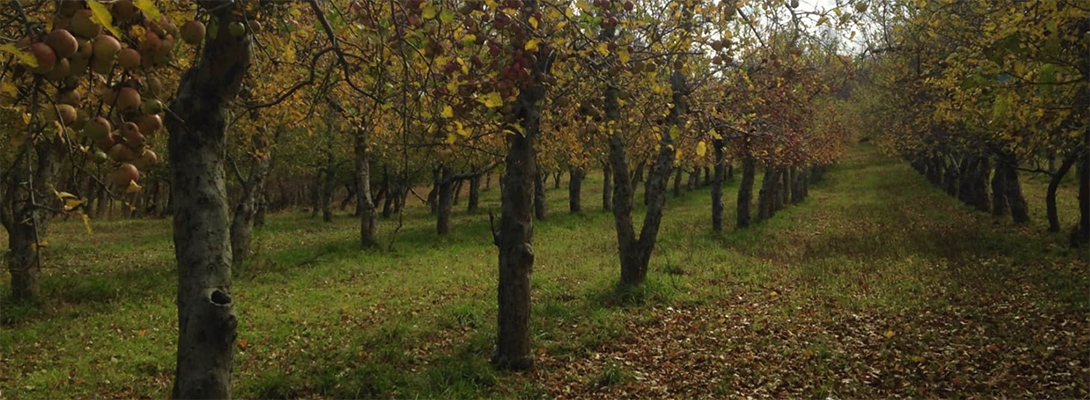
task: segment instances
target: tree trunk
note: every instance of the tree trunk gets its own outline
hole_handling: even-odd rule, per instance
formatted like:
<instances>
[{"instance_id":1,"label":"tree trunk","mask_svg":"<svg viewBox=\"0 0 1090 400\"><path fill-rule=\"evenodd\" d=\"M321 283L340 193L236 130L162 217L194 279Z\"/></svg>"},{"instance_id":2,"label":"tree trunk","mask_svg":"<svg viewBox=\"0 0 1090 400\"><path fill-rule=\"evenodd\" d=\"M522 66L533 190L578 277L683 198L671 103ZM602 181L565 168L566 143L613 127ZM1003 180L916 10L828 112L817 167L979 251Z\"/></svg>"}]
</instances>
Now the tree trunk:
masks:
<instances>
[{"instance_id":1,"label":"tree trunk","mask_svg":"<svg viewBox=\"0 0 1090 400\"><path fill-rule=\"evenodd\" d=\"M437 193L438 203L437 230L439 235L444 236L450 233L450 221L453 205L453 188L455 181L451 179L452 171L448 166L441 167L441 175L437 185Z\"/></svg>"},{"instance_id":2,"label":"tree trunk","mask_svg":"<svg viewBox=\"0 0 1090 400\"><path fill-rule=\"evenodd\" d=\"M578 214L583 212L581 204L581 188L582 182L586 174L582 168L576 167L570 167L569 194L569 205L570 213L574 214Z\"/></svg>"},{"instance_id":3,"label":"tree trunk","mask_svg":"<svg viewBox=\"0 0 1090 400\"><path fill-rule=\"evenodd\" d=\"M238 92L250 62L249 36L220 35L214 39L206 40L200 62L183 74L175 99L166 115L172 176L172 195L175 207L173 227L179 282L177 298L179 323L176 377L171 396L175 399L206 398L229 399L237 322L231 295L231 258L224 170L225 138L225 109ZM223 25L237 18L233 13L235 6L216 7L215 16Z\"/></svg>"},{"instance_id":4,"label":"tree trunk","mask_svg":"<svg viewBox=\"0 0 1090 400\"><path fill-rule=\"evenodd\" d=\"M1064 157L1058 168L1053 170L1047 190L1046 199L1046 205L1049 224L1048 232L1060 232L1061 228L1058 216L1056 201L1057 190L1062 180L1074 164L1075 159L1071 157Z\"/></svg>"},{"instance_id":5,"label":"tree trunk","mask_svg":"<svg viewBox=\"0 0 1090 400\"><path fill-rule=\"evenodd\" d=\"M265 226L266 220L266 214L268 210L270 201L268 195L264 192L258 196L257 207L254 218L254 228L260 228Z\"/></svg>"},{"instance_id":6,"label":"tree trunk","mask_svg":"<svg viewBox=\"0 0 1090 400\"><path fill-rule=\"evenodd\" d=\"M779 168L779 177L781 184L780 189L777 193L777 210L782 210L790 203L791 195L790 172L789 167L784 166Z\"/></svg>"},{"instance_id":7,"label":"tree trunk","mask_svg":"<svg viewBox=\"0 0 1090 400\"><path fill-rule=\"evenodd\" d=\"M712 171L710 167L703 167L704 174L704 178L703 182L702 187L707 186L711 184L713 179L712 176Z\"/></svg>"},{"instance_id":8,"label":"tree trunk","mask_svg":"<svg viewBox=\"0 0 1090 400\"><path fill-rule=\"evenodd\" d=\"M534 215L536 220L545 220L547 216L546 213L546 180L548 176L548 172L538 172L534 187Z\"/></svg>"},{"instance_id":9,"label":"tree trunk","mask_svg":"<svg viewBox=\"0 0 1090 400\"><path fill-rule=\"evenodd\" d=\"M725 165L724 144L722 139L713 140L714 154L714 177L711 194L712 206L712 223L714 233L720 233L723 231L723 219L724 209L722 197L725 174Z\"/></svg>"},{"instance_id":10,"label":"tree trunk","mask_svg":"<svg viewBox=\"0 0 1090 400\"><path fill-rule=\"evenodd\" d=\"M1022 193L1017 170L1017 164L1012 156L1001 156L999 169L1003 172L1004 180L1004 193L1009 207L1013 222L1016 224L1024 224L1029 222L1028 207Z\"/></svg>"},{"instance_id":11,"label":"tree trunk","mask_svg":"<svg viewBox=\"0 0 1090 400\"><path fill-rule=\"evenodd\" d=\"M751 211L752 195L755 178L756 161L751 157L747 155L742 159L742 179L739 187L737 205L737 214L736 229L742 229L750 226L751 220Z\"/></svg>"},{"instance_id":12,"label":"tree trunk","mask_svg":"<svg viewBox=\"0 0 1090 400\"><path fill-rule=\"evenodd\" d=\"M561 185L561 179L562 173L559 169L558 171L554 172L554 189L559 189Z\"/></svg>"},{"instance_id":13,"label":"tree trunk","mask_svg":"<svg viewBox=\"0 0 1090 400\"><path fill-rule=\"evenodd\" d=\"M765 169L765 173L762 181L762 185L759 191L758 204L758 221L762 221L770 219L773 213L775 192L776 170L770 163Z\"/></svg>"},{"instance_id":14,"label":"tree trunk","mask_svg":"<svg viewBox=\"0 0 1090 400\"><path fill-rule=\"evenodd\" d=\"M357 196L357 188L353 178L353 182L345 185L346 191L346 195L341 201L339 208L340 211L345 211L347 207ZM357 205L355 213L358 217L359 205L357 201Z\"/></svg>"},{"instance_id":15,"label":"tree trunk","mask_svg":"<svg viewBox=\"0 0 1090 400\"><path fill-rule=\"evenodd\" d=\"M991 169L990 160L986 157L979 157L976 161L975 167L971 178L972 182L971 186L973 191L973 204L976 209L983 212L990 212L990 201L988 195L988 179Z\"/></svg>"},{"instance_id":16,"label":"tree trunk","mask_svg":"<svg viewBox=\"0 0 1090 400\"><path fill-rule=\"evenodd\" d=\"M659 151L648 178L646 189L649 193L647 197L647 208L640 234L636 236L632 221L631 213L633 208L632 184L628 176L628 164L625 145L621 135L612 135L609 142L610 158L614 170L615 192L614 215L621 265L621 284L627 286L638 285L646 279L650 258L656 242L666 198L666 178L671 172L676 153L674 141L668 129L659 134ZM676 70L671 77L674 106L667 117L667 126L680 128L682 114L687 108L684 99L688 90L682 74ZM605 94L605 108L608 121L620 120L619 91L614 85L608 85Z\"/></svg>"},{"instance_id":17,"label":"tree trunk","mask_svg":"<svg viewBox=\"0 0 1090 400\"><path fill-rule=\"evenodd\" d=\"M438 198L439 188L441 177L441 168L434 168L433 171L432 188L427 197L427 203L430 207L430 211L432 215L438 214Z\"/></svg>"},{"instance_id":18,"label":"tree trunk","mask_svg":"<svg viewBox=\"0 0 1090 400\"><path fill-rule=\"evenodd\" d=\"M505 162L505 173L502 185L501 217L499 231L494 233L494 241L499 250L498 304L497 327L497 346L491 358L492 363L499 368L517 370L530 369L533 365L533 357L530 346L530 307L531 275L534 260L533 237L533 224L534 182L538 179L535 156L535 142L540 133L541 112L540 105L545 96L545 87L539 83L533 82L520 91L514 108L522 126L524 134L506 135L507 151ZM537 63L532 66L532 76L546 74L549 70L551 56L538 49ZM539 8L536 0L525 0L520 15L522 21L528 23Z\"/></svg>"},{"instance_id":19,"label":"tree trunk","mask_svg":"<svg viewBox=\"0 0 1090 400\"><path fill-rule=\"evenodd\" d=\"M391 194L387 196L384 202L382 210L382 218L387 219L392 216L393 210L399 200L401 196L402 189L400 185L392 186Z\"/></svg>"},{"instance_id":20,"label":"tree trunk","mask_svg":"<svg viewBox=\"0 0 1090 400\"><path fill-rule=\"evenodd\" d=\"M458 180L454 182L453 191L453 205L458 205L460 202L460 196L464 182L463 180Z\"/></svg>"},{"instance_id":21,"label":"tree trunk","mask_svg":"<svg viewBox=\"0 0 1090 400\"><path fill-rule=\"evenodd\" d=\"M1078 196L1080 216L1079 224L1072 232L1070 238L1070 242L1073 247L1081 247L1090 243L1090 152L1085 151L1078 162L1077 171L1077 176L1079 183ZM1087 137L1083 140L1090 141L1090 137Z\"/></svg>"},{"instance_id":22,"label":"tree trunk","mask_svg":"<svg viewBox=\"0 0 1090 400\"><path fill-rule=\"evenodd\" d=\"M255 153L266 155L254 159L248 179L240 184L242 192L235 208L230 230L230 237L233 263L237 265L244 262L249 255L252 241L252 234L259 196L264 192L265 180L271 167L271 152L266 138L262 137L263 133L259 133L253 137Z\"/></svg>"},{"instance_id":23,"label":"tree trunk","mask_svg":"<svg viewBox=\"0 0 1090 400\"><path fill-rule=\"evenodd\" d=\"M613 191L613 187L612 178L613 174L609 162L603 164L603 180L602 203L603 210L607 211L611 211L613 207L612 195Z\"/></svg>"},{"instance_id":24,"label":"tree trunk","mask_svg":"<svg viewBox=\"0 0 1090 400\"><path fill-rule=\"evenodd\" d=\"M26 302L36 302L41 300L41 248L40 244L45 241L50 216L44 207L54 208L54 197L51 187L59 170L63 145L43 136L36 144L22 152L20 159L11 172L10 182L3 192L10 203L11 214L5 214L4 219L8 234L8 246L7 263L11 278L12 297L15 301Z\"/></svg>"},{"instance_id":25,"label":"tree trunk","mask_svg":"<svg viewBox=\"0 0 1090 400\"><path fill-rule=\"evenodd\" d=\"M946 166L946 171L944 181L945 189L948 195L957 198L958 194L959 182L958 183L959 169L964 166L959 166L952 162Z\"/></svg>"},{"instance_id":26,"label":"tree trunk","mask_svg":"<svg viewBox=\"0 0 1090 400\"><path fill-rule=\"evenodd\" d=\"M675 167L675 176L673 190L675 197L681 197L681 181L683 176L683 172L681 167Z\"/></svg>"},{"instance_id":27,"label":"tree trunk","mask_svg":"<svg viewBox=\"0 0 1090 400\"><path fill-rule=\"evenodd\" d=\"M1006 184L1005 174L1003 171L1002 162L997 159L996 166L991 182L992 190L992 200L991 209L993 215L999 217L1006 216L1009 211L1006 193Z\"/></svg>"},{"instance_id":28,"label":"tree trunk","mask_svg":"<svg viewBox=\"0 0 1090 400\"><path fill-rule=\"evenodd\" d=\"M467 208L467 212L471 214L479 212L479 197L481 177L480 175L476 175L471 177L469 181L470 182L468 202Z\"/></svg>"},{"instance_id":29,"label":"tree trunk","mask_svg":"<svg viewBox=\"0 0 1090 400\"><path fill-rule=\"evenodd\" d=\"M370 132L366 126L358 126L355 131L354 144L356 171L355 178L357 209L357 214L360 220L360 246L365 248L377 245L377 234L376 207L371 195L370 176Z\"/></svg>"},{"instance_id":30,"label":"tree trunk","mask_svg":"<svg viewBox=\"0 0 1090 400\"><path fill-rule=\"evenodd\" d=\"M490 190L491 178L491 171L490 171L486 173L484 181L484 190L486 191Z\"/></svg>"}]
</instances>

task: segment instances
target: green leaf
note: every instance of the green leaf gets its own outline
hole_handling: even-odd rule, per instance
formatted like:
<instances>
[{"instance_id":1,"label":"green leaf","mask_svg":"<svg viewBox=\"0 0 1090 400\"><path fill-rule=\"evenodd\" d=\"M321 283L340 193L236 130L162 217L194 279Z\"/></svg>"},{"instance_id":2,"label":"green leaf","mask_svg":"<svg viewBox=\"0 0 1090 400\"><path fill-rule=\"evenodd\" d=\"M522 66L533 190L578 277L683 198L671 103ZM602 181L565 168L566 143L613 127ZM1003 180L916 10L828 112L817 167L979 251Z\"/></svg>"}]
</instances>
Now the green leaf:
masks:
<instances>
[{"instance_id":1,"label":"green leaf","mask_svg":"<svg viewBox=\"0 0 1090 400\"><path fill-rule=\"evenodd\" d=\"M1045 64L1040 68L1038 81L1039 83L1048 84L1056 83L1057 82L1055 74L1056 65L1052 64Z\"/></svg>"}]
</instances>

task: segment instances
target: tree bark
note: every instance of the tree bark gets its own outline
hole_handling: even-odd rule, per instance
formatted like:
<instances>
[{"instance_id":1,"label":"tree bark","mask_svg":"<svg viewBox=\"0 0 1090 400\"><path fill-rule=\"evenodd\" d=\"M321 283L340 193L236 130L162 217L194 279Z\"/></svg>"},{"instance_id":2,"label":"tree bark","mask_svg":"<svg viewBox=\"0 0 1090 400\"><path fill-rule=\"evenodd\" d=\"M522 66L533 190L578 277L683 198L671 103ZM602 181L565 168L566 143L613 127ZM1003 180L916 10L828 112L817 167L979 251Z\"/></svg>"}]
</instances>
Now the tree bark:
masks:
<instances>
[{"instance_id":1,"label":"tree bark","mask_svg":"<svg viewBox=\"0 0 1090 400\"><path fill-rule=\"evenodd\" d=\"M722 139L713 140L714 154L714 178L711 192L712 208L712 223L714 233L720 233L723 231L723 219L724 209L722 197L725 175L725 164L724 143Z\"/></svg>"},{"instance_id":2,"label":"tree bark","mask_svg":"<svg viewBox=\"0 0 1090 400\"><path fill-rule=\"evenodd\" d=\"M660 133L659 142L659 151L645 186L647 191L647 208L640 234L636 236L631 216L633 206L632 185L627 171L628 165L625 144L621 135L612 135L609 142L610 158L614 172L615 189L614 217L618 240L621 269L621 284L627 286L638 285L646 279L650 258L656 242L666 198L666 176L671 173L675 155L675 143L668 129ZM682 114L688 108L684 100L688 90L684 77L678 70L671 75L671 83L674 106L667 117L667 126L680 128ZM619 91L614 85L608 85L605 94L605 108L608 121L620 120Z\"/></svg>"},{"instance_id":3,"label":"tree bark","mask_svg":"<svg viewBox=\"0 0 1090 400\"><path fill-rule=\"evenodd\" d=\"M776 169L770 164L766 166L764 176L762 180L762 185L759 191L758 204L758 221L768 220L772 217L774 210L774 201L776 185Z\"/></svg>"},{"instance_id":4,"label":"tree bark","mask_svg":"<svg viewBox=\"0 0 1090 400\"><path fill-rule=\"evenodd\" d=\"M264 191L265 180L271 167L271 152L268 145L268 139L263 137L264 133L259 133L253 137L255 152L266 156L254 158L249 176L246 181L241 183L242 191L233 216L230 231L233 264L241 264L246 260L250 253L255 216L258 206L258 199Z\"/></svg>"},{"instance_id":5,"label":"tree bark","mask_svg":"<svg viewBox=\"0 0 1090 400\"><path fill-rule=\"evenodd\" d=\"M359 126L355 129L354 146L356 168L355 181L356 190L357 212L360 222L360 246L364 248L371 247L377 244L377 235L376 206L371 197L370 172L370 132L367 127Z\"/></svg>"},{"instance_id":6,"label":"tree bark","mask_svg":"<svg viewBox=\"0 0 1090 400\"><path fill-rule=\"evenodd\" d=\"M1006 216L1009 212L1008 204L1006 194L1006 181L1005 174L1003 171L1002 162L997 160L995 170L991 181L992 191L992 199L991 210L993 215L999 217Z\"/></svg>"},{"instance_id":7,"label":"tree bark","mask_svg":"<svg viewBox=\"0 0 1090 400\"><path fill-rule=\"evenodd\" d=\"M712 171L710 167L703 167L704 177L703 183L702 183L701 187L707 186L711 184L713 179L712 176Z\"/></svg>"},{"instance_id":8,"label":"tree bark","mask_svg":"<svg viewBox=\"0 0 1090 400\"><path fill-rule=\"evenodd\" d=\"M437 209L438 213L437 218L437 231L440 236L444 236L450 233L450 221L453 205L453 188L455 181L451 179L452 171L448 166L441 167L441 174L437 184Z\"/></svg>"},{"instance_id":9,"label":"tree bark","mask_svg":"<svg viewBox=\"0 0 1090 400\"><path fill-rule=\"evenodd\" d=\"M453 191L453 205L458 205L460 202L460 195L462 191L462 187L464 184L464 180L458 180L454 182Z\"/></svg>"},{"instance_id":10,"label":"tree bark","mask_svg":"<svg viewBox=\"0 0 1090 400\"><path fill-rule=\"evenodd\" d=\"M751 211L752 195L755 178L756 163L754 158L746 154L742 161L742 179L739 187L737 205L737 214L736 229L743 229L749 227L751 222Z\"/></svg>"},{"instance_id":11,"label":"tree bark","mask_svg":"<svg viewBox=\"0 0 1090 400\"><path fill-rule=\"evenodd\" d=\"M569 192L569 209L571 214L578 214L583 212L581 204L581 185L586 173L582 168L572 166L570 169Z\"/></svg>"},{"instance_id":12,"label":"tree bark","mask_svg":"<svg viewBox=\"0 0 1090 400\"><path fill-rule=\"evenodd\" d=\"M562 172L558 169L554 174L554 189L559 189L561 186L561 180Z\"/></svg>"},{"instance_id":13,"label":"tree bark","mask_svg":"<svg viewBox=\"0 0 1090 400\"><path fill-rule=\"evenodd\" d=\"M547 216L546 211L546 180L548 176L548 172L539 172L536 178L534 188L534 215L536 220L545 220Z\"/></svg>"},{"instance_id":14,"label":"tree bark","mask_svg":"<svg viewBox=\"0 0 1090 400\"><path fill-rule=\"evenodd\" d=\"M959 181L958 183L959 170L961 167L952 162L946 166L944 180L945 189L948 195L952 197L958 197Z\"/></svg>"},{"instance_id":15,"label":"tree bark","mask_svg":"<svg viewBox=\"0 0 1090 400\"><path fill-rule=\"evenodd\" d=\"M479 197L481 177L479 174L475 176L470 178L469 194L467 208L467 212L471 214L479 212Z\"/></svg>"},{"instance_id":16,"label":"tree bark","mask_svg":"<svg viewBox=\"0 0 1090 400\"><path fill-rule=\"evenodd\" d=\"M438 168L433 169L432 176L433 174L432 184L432 188L427 197L427 203L430 207L430 212L434 215L438 213L438 198L439 188L441 177L441 168L437 167Z\"/></svg>"},{"instance_id":17,"label":"tree bark","mask_svg":"<svg viewBox=\"0 0 1090 400\"><path fill-rule=\"evenodd\" d=\"M4 225L7 229L9 251L6 257L11 280L12 299L21 302L36 302L41 300L41 248L40 244L45 241L50 216L44 207L54 208L54 197L51 187L59 170L60 157L64 148L62 144L46 137L42 137L22 154L13 170L9 172L11 176L4 193L10 205L4 205Z\"/></svg>"},{"instance_id":18,"label":"tree bark","mask_svg":"<svg viewBox=\"0 0 1090 400\"><path fill-rule=\"evenodd\" d=\"M1064 157L1058 168L1052 170L1046 196L1046 206L1049 225L1048 231L1053 232L1060 232L1061 230L1056 202L1057 191L1060 184L1076 160L1071 157Z\"/></svg>"},{"instance_id":19,"label":"tree bark","mask_svg":"<svg viewBox=\"0 0 1090 400\"><path fill-rule=\"evenodd\" d=\"M675 176L673 190L675 197L680 197L682 192L681 191L681 181L683 176L683 172L681 167L675 167Z\"/></svg>"},{"instance_id":20,"label":"tree bark","mask_svg":"<svg viewBox=\"0 0 1090 400\"><path fill-rule=\"evenodd\" d=\"M1005 155L1000 158L999 166L1004 178L1004 194L1011 213L1012 219L1015 224L1025 224L1029 222L1028 208L1022 192L1017 170L1017 165L1013 156Z\"/></svg>"},{"instance_id":21,"label":"tree bark","mask_svg":"<svg viewBox=\"0 0 1090 400\"><path fill-rule=\"evenodd\" d=\"M532 368L534 361L531 350L529 322L530 318L531 276L534 260L533 237L533 222L534 184L537 180L535 152L535 142L540 133L541 114L540 105L545 97L546 88L535 80L521 90L513 108L522 128L522 134L505 135L507 144L507 154L505 160L505 174L502 179L501 190L501 217L499 231L494 231L494 242L499 250L497 337L496 347L491 358L492 364L502 369L521 370ZM552 56L539 49L536 64L532 65L532 77L548 73ZM520 15L520 20L528 24L539 8L537 0L525 0Z\"/></svg>"},{"instance_id":22,"label":"tree bark","mask_svg":"<svg viewBox=\"0 0 1090 400\"><path fill-rule=\"evenodd\" d=\"M238 92L250 64L250 37L221 34L214 39L206 40L199 63L192 67L182 76L176 96L166 116L172 177L174 209L173 232L178 270L179 285L177 297L179 328L176 377L171 396L175 399L206 398L226 399L230 394L237 321L231 296L231 250L228 228L228 206L226 198L224 169L225 131L225 109ZM235 6L219 6L212 11L222 24L238 19L233 14Z\"/></svg>"},{"instance_id":23,"label":"tree bark","mask_svg":"<svg viewBox=\"0 0 1090 400\"><path fill-rule=\"evenodd\" d=\"M609 163L603 163L603 180L602 203L603 210L607 211L611 211L613 207L612 195L613 191L613 186L612 179L613 173Z\"/></svg>"},{"instance_id":24,"label":"tree bark","mask_svg":"<svg viewBox=\"0 0 1090 400\"><path fill-rule=\"evenodd\" d=\"M1090 153L1084 149L1082 156L1078 162L1077 169L1077 176L1079 183L1078 196L1080 216L1079 224L1073 230L1070 236L1070 242L1073 247L1079 247L1086 246L1090 241ZM1090 142L1090 132L1088 132L1085 140Z\"/></svg>"}]
</instances>

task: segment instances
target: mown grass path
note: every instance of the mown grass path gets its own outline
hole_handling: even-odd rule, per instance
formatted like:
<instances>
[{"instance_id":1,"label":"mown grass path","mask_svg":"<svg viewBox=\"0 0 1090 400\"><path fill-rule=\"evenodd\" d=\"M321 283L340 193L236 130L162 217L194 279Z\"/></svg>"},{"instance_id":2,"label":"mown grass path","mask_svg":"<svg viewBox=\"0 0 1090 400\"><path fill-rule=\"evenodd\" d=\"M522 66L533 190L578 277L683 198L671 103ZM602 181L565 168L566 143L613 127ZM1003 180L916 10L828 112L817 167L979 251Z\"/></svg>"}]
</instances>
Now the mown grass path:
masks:
<instances>
[{"instance_id":1,"label":"mown grass path","mask_svg":"<svg viewBox=\"0 0 1090 400\"><path fill-rule=\"evenodd\" d=\"M355 249L356 222L346 215L327 225L296 213L276 215L256 239L257 262L237 268L234 290L241 322L234 395L242 398L479 397L648 398L764 396L785 397L1087 397L1090 368L1085 352L1090 346L1088 255L1065 248L1063 236L1043 234L1041 182L1028 180L1025 187L1037 221L1026 228L974 212L932 187L903 164L860 145L811 192L811 198L746 231L711 234L707 187L670 200L648 283L638 290L620 291L613 286L619 274L611 216L598 210L600 182L595 176L584 185L585 215L567 215L566 190L549 190L550 220L536 224L533 325L538 369L528 374L496 373L486 363L495 332L495 249L488 234L487 214L455 214L453 235L438 239L426 210L411 207L395 236L395 222L382 222L383 250L361 252ZM1 305L0 398L165 397L169 392L176 332L172 252L168 221L95 222L95 234L88 237L79 223L60 223L52 239L44 288L49 302L38 308ZM1073 192L1064 187L1060 204L1065 222L1073 219ZM498 190L486 192L483 210L498 208ZM726 209L732 213L736 182L726 190Z\"/></svg>"}]
</instances>

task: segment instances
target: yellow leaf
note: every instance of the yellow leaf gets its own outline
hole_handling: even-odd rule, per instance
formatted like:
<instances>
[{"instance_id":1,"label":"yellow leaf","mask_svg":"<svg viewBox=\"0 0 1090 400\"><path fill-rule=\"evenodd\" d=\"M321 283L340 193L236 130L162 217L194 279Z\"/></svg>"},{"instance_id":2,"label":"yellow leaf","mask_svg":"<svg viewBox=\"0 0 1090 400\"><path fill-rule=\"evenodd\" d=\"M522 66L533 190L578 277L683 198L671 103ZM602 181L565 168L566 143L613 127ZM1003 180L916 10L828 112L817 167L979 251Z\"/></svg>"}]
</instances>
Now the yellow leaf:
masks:
<instances>
[{"instance_id":1,"label":"yellow leaf","mask_svg":"<svg viewBox=\"0 0 1090 400\"><path fill-rule=\"evenodd\" d=\"M72 199L66 199L64 202L64 211L71 211L75 209L80 205L83 203L80 199L76 198Z\"/></svg>"},{"instance_id":2,"label":"yellow leaf","mask_svg":"<svg viewBox=\"0 0 1090 400\"><path fill-rule=\"evenodd\" d=\"M465 128L462 123L456 121L455 123L456 129L457 134L461 136L466 137L470 136L471 132L465 129Z\"/></svg>"},{"instance_id":3,"label":"yellow leaf","mask_svg":"<svg viewBox=\"0 0 1090 400\"><path fill-rule=\"evenodd\" d=\"M485 105L486 107L491 108L497 108L503 105L503 100L501 96L498 92L493 92L478 98L478 101Z\"/></svg>"},{"instance_id":4,"label":"yellow leaf","mask_svg":"<svg viewBox=\"0 0 1090 400\"><path fill-rule=\"evenodd\" d=\"M603 56L607 56L611 53L610 52L608 48L608 44L604 42L598 44L597 49L598 53L599 53Z\"/></svg>"},{"instance_id":5,"label":"yellow leaf","mask_svg":"<svg viewBox=\"0 0 1090 400\"><path fill-rule=\"evenodd\" d=\"M134 5L144 13L146 17L147 17L153 21L157 21L161 18L161 13L155 5L153 0L135 0Z\"/></svg>"},{"instance_id":6,"label":"yellow leaf","mask_svg":"<svg viewBox=\"0 0 1090 400\"><path fill-rule=\"evenodd\" d=\"M435 7L431 4L427 4L424 8L422 12L422 17L425 19L433 19L437 15L437 11Z\"/></svg>"},{"instance_id":7,"label":"yellow leaf","mask_svg":"<svg viewBox=\"0 0 1090 400\"><path fill-rule=\"evenodd\" d=\"M0 52L11 54L15 56L19 61L19 62L32 68L38 67L38 64L37 60L33 54L29 52L20 50L12 43L7 43L0 46Z\"/></svg>"},{"instance_id":8,"label":"yellow leaf","mask_svg":"<svg viewBox=\"0 0 1090 400\"><path fill-rule=\"evenodd\" d=\"M137 193L142 191L142 187L138 185L135 181L130 181L130 185L126 188L125 192L128 193Z\"/></svg>"},{"instance_id":9,"label":"yellow leaf","mask_svg":"<svg viewBox=\"0 0 1090 400\"><path fill-rule=\"evenodd\" d=\"M524 47L524 50L529 51L534 51L538 50L540 42L540 40L538 39L533 39L529 41L528 41Z\"/></svg>"},{"instance_id":10,"label":"yellow leaf","mask_svg":"<svg viewBox=\"0 0 1090 400\"><path fill-rule=\"evenodd\" d=\"M0 83L0 94L3 94L11 96L17 96L18 93L15 85L9 82Z\"/></svg>"},{"instance_id":11,"label":"yellow leaf","mask_svg":"<svg viewBox=\"0 0 1090 400\"><path fill-rule=\"evenodd\" d=\"M539 22L536 17L531 17L529 20L529 24L535 29L537 29L539 26Z\"/></svg>"},{"instance_id":12,"label":"yellow leaf","mask_svg":"<svg viewBox=\"0 0 1090 400\"><path fill-rule=\"evenodd\" d=\"M457 139L457 138L456 134L451 133L447 135L445 142L445 143L449 145L455 143Z\"/></svg>"},{"instance_id":13,"label":"yellow leaf","mask_svg":"<svg viewBox=\"0 0 1090 400\"><path fill-rule=\"evenodd\" d=\"M450 105L444 105L443 110L441 114L444 118L453 118L454 114L453 109Z\"/></svg>"},{"instance_id":14,"label":"yellow leaf","mask_svg":"<svg viewBox=\"0 0 1090 400\"><path fill-rule=\"evenodd\" d=\"M122 36L118 28L113 25L112 16L109 10L102 4L97 1L88 1L87 4L92 12L92 21L101 25L116 37L120 38Z\"/></svg>"},{"instance_id":15,"label":"yellow leaf","mask_svg":"<svg viewBox=\"0 0 1090 400\"><path fill-rule=\"evenodd\" d=\"M895 336L895 332L891 330L889 330L885 332L884 335L887 339Z\"/></svg>"},{"instance_id":16,"label":"yellow leaf","mask_svg":"<svg viewBox=\"0 0 1090 400\"><path fill-rule=\"evenodd\" d=\"M701 141L697 144L696 153L698 157L704 157L707 151L707 147L706 142L702 141Z\"/></svg>"}]
</instances>

